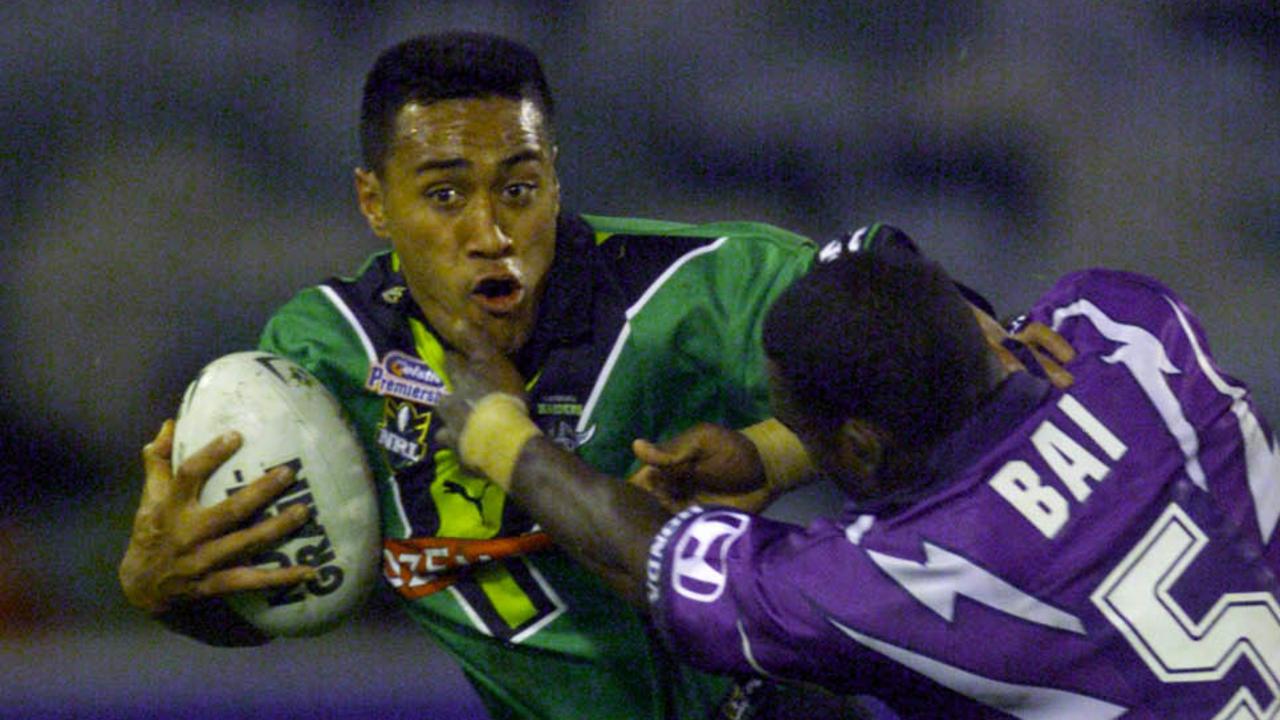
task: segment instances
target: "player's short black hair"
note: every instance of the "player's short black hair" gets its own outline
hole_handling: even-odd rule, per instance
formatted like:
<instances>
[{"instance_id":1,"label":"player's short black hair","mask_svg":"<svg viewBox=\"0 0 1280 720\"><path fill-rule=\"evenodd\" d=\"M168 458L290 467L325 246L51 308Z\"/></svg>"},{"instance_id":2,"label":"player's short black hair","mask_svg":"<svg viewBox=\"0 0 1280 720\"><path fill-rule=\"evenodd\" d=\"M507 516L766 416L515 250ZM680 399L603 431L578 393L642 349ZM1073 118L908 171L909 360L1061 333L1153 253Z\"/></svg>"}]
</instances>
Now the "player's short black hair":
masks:
<instances>
[{"instance_id":1,"label":"player's short black hair","mask_svg":"<svg viewBox=\"0 0 1280 720\"><path fill-rule=\"evenodd\" d=\"M939 265L917 254L898 252L854 252L818 264L783 293L767 313L763 333L764 349L807 418L820 427L834 428L850 417L870 421L889 433L889 445L924 447L945 436L975 411L990 382L989 350L968 304L954 282Z\"/></svg>"},{"instance_id":2,"label":"player's short black hair","mask_svg":"<svg viewBox=\"0 0 1280 720\"><path fill-rule=\"evenodd\" d=\"M543 112L548 133L553 132L553 99L537 55L526 46L497 35L472 32L448 32L413 37L388 48L377 59L366 77L361 107L360 132L362 159L365 169L382 171L398 111L408 102L428 103L449 99L497 96L533 100Z\"/></svg>"}]
</instances>

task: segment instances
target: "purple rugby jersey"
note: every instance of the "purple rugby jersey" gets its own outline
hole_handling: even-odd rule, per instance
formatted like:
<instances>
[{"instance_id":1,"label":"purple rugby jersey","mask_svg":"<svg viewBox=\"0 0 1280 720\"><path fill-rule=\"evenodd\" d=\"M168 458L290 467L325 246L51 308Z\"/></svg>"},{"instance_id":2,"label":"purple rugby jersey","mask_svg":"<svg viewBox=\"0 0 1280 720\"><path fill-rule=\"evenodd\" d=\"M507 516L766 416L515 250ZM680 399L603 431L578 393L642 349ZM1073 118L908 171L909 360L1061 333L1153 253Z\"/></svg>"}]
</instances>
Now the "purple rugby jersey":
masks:
<instances>
[{"instance_id":1,"label":"purple rugby jersey","mask_svg":"<svg viewBox=\"0 0 1280 720\"><path fill-rule=\"evenodd\" d=\"M1280 451L1240 383L1216 369L1199 323L1168 289L1147 277L1096 269L1064 277L1027 316L1053 327L1076 347L1075 384L1064 394L1028 372L1013 375L981 413L939 447L929 461L931 474L944 479L924 493L878 509L867 504L802 528L717 507L691 508L672 519L652 543L649 593L659 630L676 651L706 669L816 682L839 692L877 695L903 717L1132 718L1280 718L1280 539Z\"/></svg>"}]
</instances>

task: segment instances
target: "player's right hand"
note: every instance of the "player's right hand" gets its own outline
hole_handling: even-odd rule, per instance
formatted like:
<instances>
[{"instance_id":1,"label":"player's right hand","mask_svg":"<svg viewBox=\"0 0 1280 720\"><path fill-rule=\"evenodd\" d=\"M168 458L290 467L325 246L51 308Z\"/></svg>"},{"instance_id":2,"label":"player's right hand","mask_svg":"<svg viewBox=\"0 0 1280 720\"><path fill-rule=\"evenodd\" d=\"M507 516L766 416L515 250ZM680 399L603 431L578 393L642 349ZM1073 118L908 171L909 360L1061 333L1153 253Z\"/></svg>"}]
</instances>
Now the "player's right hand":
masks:
<instances>
[{"instance_id":1,"label":"player's right hand","mask_svg":"<svg viewBox=\"0 0 1280 720\"><path fill-rule=\"evenodd\" d=\"M296 480L287 467L276 468L217 505L206 507L199 503L199 494L207 478L242 445L238 434L230 433L213 441L184 461L175 473L171 467L174 421L168 420L142 453L146 477L141 500L118 575L124 594L131 604L155 615L185 601L216 597L239 591L288 586L315 578L315 569L304 564L282 569L262 569L238 565L306 523L311 511L303 504L294 505L279 514L251 525L244 525Z\"/></svg>"},{"instance_id":2,"label":"player's right hand","mask_svg":"<svg viewBox=\"0 0 1280 720\"><path fill-rule=\"evenodd\" d=\"M767 484L763 465L755 445L741 433L719 425L701 423L664 442L656 444L644 439L635 440L632 447L636 458L645 465L627 480L656 496L667 510L677 512L692 503L727 505L751 512L761 511L773 498Z\"/></svg>"}]
</instances>

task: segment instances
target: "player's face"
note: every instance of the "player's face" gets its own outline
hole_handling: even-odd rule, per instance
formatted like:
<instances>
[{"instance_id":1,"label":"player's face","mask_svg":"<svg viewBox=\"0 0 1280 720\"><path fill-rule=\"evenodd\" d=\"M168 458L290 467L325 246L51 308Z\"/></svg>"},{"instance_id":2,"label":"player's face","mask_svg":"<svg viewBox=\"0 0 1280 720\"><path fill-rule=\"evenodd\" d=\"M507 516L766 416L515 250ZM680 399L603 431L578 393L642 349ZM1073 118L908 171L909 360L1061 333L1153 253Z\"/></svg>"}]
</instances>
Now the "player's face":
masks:
<instances>
[{"instance_id":1,"label":"player's face","mask_svg":"<svg viewBox=\"0 0 1280 720\"><path fill-rule=\"evenodd\" d=\"M462 343L454 324L461 319L484 330L499 349L510 355L528 340L554 251L559 199L558 181L554 168L555 154L542 113L532 101L495 97L406 104L398 114L388 156L382 173L357 170L357 190L362 210L376 235L389 239L400 260L410 292L434 330L456 347Z\"/></svg>"},{"instance_id":2,"label":"player's face","mask_svg":"<svg viewBox=\"0 0 1280 720\"><path fill-rule=\"evenodd\" d=\"M794 397L775 364L769 360L767 364L769 379L769 391L771 410L775 418L797 435L813 463L846 494L860 500L872 499L874 491L874 479L865 461L865 454L860 448L856 439L848 430L848 425L815 416L810 405Z\"/></svg>"}]
</instances>

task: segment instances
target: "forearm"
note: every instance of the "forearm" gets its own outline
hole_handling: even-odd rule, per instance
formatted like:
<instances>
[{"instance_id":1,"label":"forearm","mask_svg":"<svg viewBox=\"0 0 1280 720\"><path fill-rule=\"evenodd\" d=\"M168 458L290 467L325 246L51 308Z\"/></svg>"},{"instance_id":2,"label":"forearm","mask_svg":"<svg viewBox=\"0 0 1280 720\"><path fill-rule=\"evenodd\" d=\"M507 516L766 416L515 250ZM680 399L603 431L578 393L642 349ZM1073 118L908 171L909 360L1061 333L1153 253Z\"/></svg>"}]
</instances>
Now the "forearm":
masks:
<instances>
[{"instance_id":1,"label":"forearm","mask_svg":"<svg viewBox=\"0 0 1280 720\"><path fill-rule=\"evenodd\" d=\"M596 471L576 456L566 452L544 437L534 436L524 443L513 470L509 492L551 535L561 547L608 582L619 594L638 605L643 603L649 543L671 516L654 497L634 486Z\"/></svg>"},{"instance_id":2,"label":"forearm","mask_svg":"<svg viewBox=\"0 0 1280 720\"><path fill-rule=\"evenodd\" d=\"M634 602L642 603L649 543L669 517L656 498L628 483L597 472L585 462L546 439L528 417L525 403L514 395L494 391L466 406L456 398L440 406L447 417L460 409L470 414L465 420L455 415L449 422L464 426L457 443L460 454L465 463L481 471L520 504L564 549L603 578L624 597Z\"/></svg>"}]
</instances>

